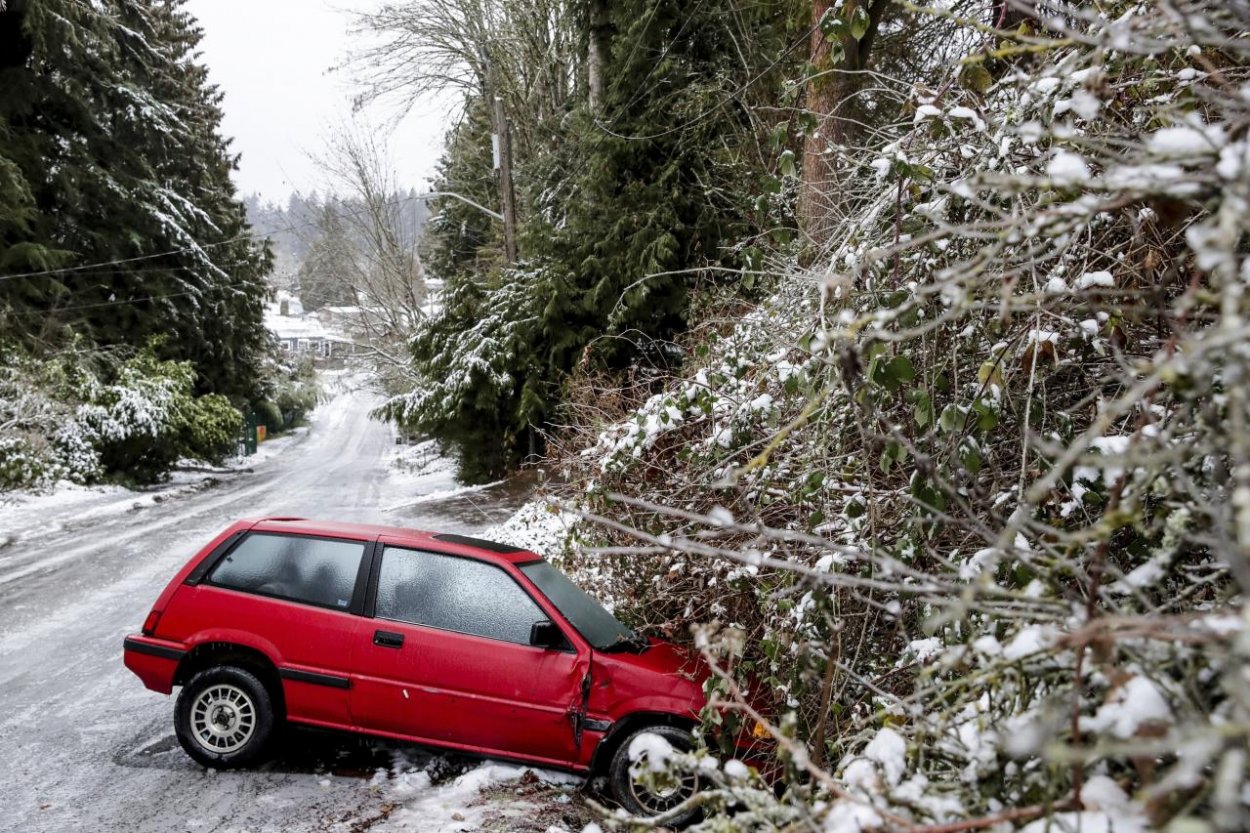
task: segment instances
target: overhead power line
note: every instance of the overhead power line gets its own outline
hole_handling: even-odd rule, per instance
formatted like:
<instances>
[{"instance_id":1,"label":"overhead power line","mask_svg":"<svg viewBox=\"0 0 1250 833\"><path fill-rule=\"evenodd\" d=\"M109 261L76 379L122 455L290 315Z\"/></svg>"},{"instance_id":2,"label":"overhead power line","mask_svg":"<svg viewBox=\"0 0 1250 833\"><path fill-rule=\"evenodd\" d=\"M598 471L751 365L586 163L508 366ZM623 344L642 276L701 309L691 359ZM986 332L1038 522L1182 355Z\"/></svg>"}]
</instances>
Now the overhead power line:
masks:
<instances>
[{"instance_id":1,"label":"overhead power line","mask_svg":"<svg viewBox=\"0 0 1250 833\"><path fill-rule=\"evenodd\" d=\"M246 240L267 239L272 233L291 232L317 225L317 220L311 220L272 229L270 233L263 235L254 231L224 240L186 246L157 253L129 258L110 260L51 269L0 275L0 281L49 276L103 269L224 246ZM412 201L423 201L436 198L449 197L462 201L497 219L503 219L501 215L462 195L446 191L434 191L408 196L399 197L384 202L383 206L393 206ZM369 211L368 206L353 210L342 212L342 216L355 216ZM188 268L170 266L170 270Z\"/></svg>"},{"instance_id":2,"label":"overhead power line","mask_svg":"<svg viewBox=\"0 0 1250 833\"><path fill-rule=\"evenodd\" d=\"M249 234L211 243L198 244L168 251L129 258L37 271L0 275L0 281L64 274L115 266L161 258L198 250L219 247L255 236Z\"/></svg>"},{"instance_id":3,"label":"overhead power line","mask_svg":"<svg viewBox=\"0 0 1250 833\"><path fill-rule=\"evenodd\" d=\"M197 289L145 296L144 297L115 300L64 307L56 307L33 309L10 310L7 314L16 316L25 315L54 315L62 313L137 304L177 297L192 295L202 295L207 292L240 288L251 286L253 282L247 281L241 281L235 283L209 287L208 289Z\"/></svg>"},{"instance_id":4,"label":"overhead power line","mask_svg":"<svg viewBox=\"0 0 1250 833\"><path fill-rule=\"evenodd\" d=\"M215 248L250 239L267 239L268 235L262 236L253 231L229 239L208 243L191 245L153 254L50 269L0 275L0 281L60 275L103 269ZM796 48L808 39L817 26L813 24L765 68L703 112L679 125L653 134L632 136L616 133L611 126L623 113L620 109L605 123L597 119L593 122L605 134L629 141L646 141L683 131L731 101L768 74ZM395 205L410 201L446 197L457 199L499 220L504 219L501 214L457 193L445 191L435 191L386 201L384 205ZM290 232L316 225L316 221L307 221L275 229L271 232ZM346 217L366 212L367 207L345 213ZM692 12L681 26L679 35L694 17ZM579 173L588 159L584 158L575 171L575 175ZM647 75L648 80L656 69L657 63ZM622 81L619 76L614 82L614 87ZM630 104L638 100L639 94L635 95ZM595 146L601 142L603 138L597 138ZM650 88L644 83L643 90Z\"/></svg>"}]
</instances>

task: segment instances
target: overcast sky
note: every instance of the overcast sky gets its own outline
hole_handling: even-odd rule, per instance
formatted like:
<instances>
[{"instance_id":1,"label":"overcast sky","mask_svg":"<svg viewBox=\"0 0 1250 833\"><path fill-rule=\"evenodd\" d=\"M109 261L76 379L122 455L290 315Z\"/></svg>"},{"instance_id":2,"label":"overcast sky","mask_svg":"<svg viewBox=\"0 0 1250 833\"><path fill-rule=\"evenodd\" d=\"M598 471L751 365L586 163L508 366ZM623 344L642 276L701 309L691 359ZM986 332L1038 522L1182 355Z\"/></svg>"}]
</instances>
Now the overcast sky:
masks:
<instances>
[{"instance_id":1,"label":"overcast sky","mask_svg":"<svg viewBox=\"0 0 1250 833\"><path fill-rule=\"evenodd\" d=\"M282 201L293 191L326 190L326 179L309 156L319 152L335 124L361 118L351 113L349 79L327 71L339 62L350 48L348 16L341 8L365 10L377 4L371 0L189 0L185 8L198 18L205 34L200 48L211 79L225 94L222 131L235 140L231 148L242 156L235 180L242 194L258 192L267 200ZM407 116L390 136L388 142L395 169L403 186L422 187L431 175L448 125L446 107L432 104ZM394 113L376 105L363 114L371 125L384 125Z\"/></svg>"}]
</instances>

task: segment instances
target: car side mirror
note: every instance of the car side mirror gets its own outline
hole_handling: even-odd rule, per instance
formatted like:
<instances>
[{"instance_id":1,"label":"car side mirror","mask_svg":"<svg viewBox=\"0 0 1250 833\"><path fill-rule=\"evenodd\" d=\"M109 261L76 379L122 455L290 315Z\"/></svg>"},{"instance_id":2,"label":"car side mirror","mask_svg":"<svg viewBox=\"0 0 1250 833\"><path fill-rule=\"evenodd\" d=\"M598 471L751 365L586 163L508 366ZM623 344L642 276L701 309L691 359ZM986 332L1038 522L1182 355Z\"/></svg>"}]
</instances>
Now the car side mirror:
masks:
<instances>
[{"instance_id":1,"label":"car side mirror","mask_svg":"<svg viewBox=\"0 0 1250 833\"><path fill-rule=\"evenodd\" d=\"M549 620L541 620L531 624L530 639L530 645L550 649L555 649L563 647L565 643L564 635L557 626Z\"/></svg>"}]
</instances>

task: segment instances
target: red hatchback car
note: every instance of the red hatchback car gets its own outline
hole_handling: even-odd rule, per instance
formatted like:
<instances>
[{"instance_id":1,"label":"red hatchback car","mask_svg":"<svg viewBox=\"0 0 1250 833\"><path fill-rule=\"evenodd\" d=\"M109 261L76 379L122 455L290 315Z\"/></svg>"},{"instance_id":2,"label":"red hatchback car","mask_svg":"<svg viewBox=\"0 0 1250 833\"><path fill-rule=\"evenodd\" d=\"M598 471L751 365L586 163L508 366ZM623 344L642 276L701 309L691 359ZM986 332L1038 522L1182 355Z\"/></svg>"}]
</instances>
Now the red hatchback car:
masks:
<instances>
[{"instance_id":1,"label":"red hatchback car","mask_svg":"<svg viewBox=\"0 0 1250 833\"><path fill-rule=\"evenodd\" d=\"M463 536L383 527L272 518L235 523L190 559L160 595L139 633L124 639L125 664L151 689L166 694L181 685L175 708L175 733L188 755L208 767L240 767L258 759L281 721L370 734L606 776L614 797L631 813L650 816L671 810L696 788L692 781L660 788L631 776L630 739L648 731L679 748L691 748L707 670L696 658L673 645L633 633L544 559L528 551Z\"/></svg>"}]
</instances>

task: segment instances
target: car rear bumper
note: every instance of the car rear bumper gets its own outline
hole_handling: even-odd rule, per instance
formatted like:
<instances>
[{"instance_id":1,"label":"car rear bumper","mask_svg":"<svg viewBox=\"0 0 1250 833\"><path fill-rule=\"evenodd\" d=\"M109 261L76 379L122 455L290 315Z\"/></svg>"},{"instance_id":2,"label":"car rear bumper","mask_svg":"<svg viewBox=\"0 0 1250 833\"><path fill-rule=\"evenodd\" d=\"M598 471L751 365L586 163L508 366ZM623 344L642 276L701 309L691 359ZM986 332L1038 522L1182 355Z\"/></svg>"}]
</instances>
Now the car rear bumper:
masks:
<instances>
[{"instance_id":1,"label":"car rear bumper","mask_svg":"<svg viewBox=\"0 0 1250 833\"><path fill-rule=\"evenodd\" d=\"M139 635L125 637L124 644L124 665L137 675L148 689L168 695L172 690L176 670L181 659L186 655L187 651L181 644Z\"/></svg>"}]
</instances>

